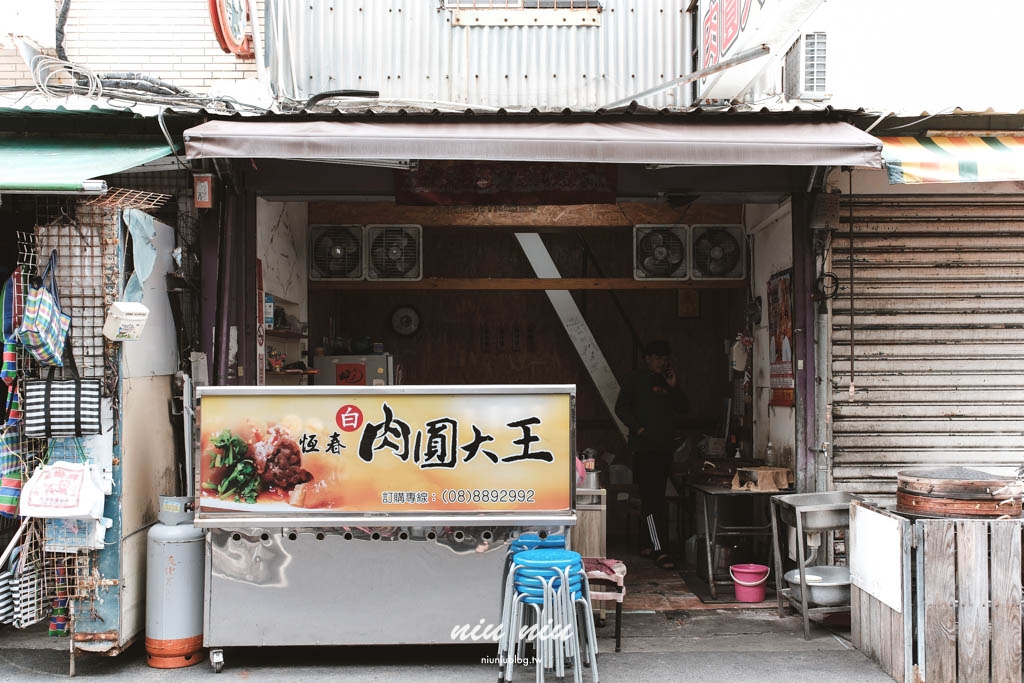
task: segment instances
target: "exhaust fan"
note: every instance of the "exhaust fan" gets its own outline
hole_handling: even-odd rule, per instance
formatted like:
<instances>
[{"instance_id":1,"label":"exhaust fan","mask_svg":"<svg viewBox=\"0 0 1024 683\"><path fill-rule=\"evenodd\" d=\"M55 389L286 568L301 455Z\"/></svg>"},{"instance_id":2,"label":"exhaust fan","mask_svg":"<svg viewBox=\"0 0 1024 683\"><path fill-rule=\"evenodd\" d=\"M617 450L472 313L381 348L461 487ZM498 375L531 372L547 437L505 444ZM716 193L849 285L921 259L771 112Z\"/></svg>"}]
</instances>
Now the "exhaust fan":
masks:
<instances>
[{"instance_id":1,"label":"exhaust fan","mask_svg":"<svg viewBox=\"0 0 1024 683\"><path fill-rule=\"evenodd\" d=\"M309 231L309 260L308 264L309 280L358 280L364 278L364 234L363 227L359 225L311 225Z\"/></svg>"},{"instance_id":2,"label":"exhaust fan","mask_svg":"<svg viewBox=\"0 0 1024 683\"><path fill-rule=\"evenodd\" d=\"M689 264L687 256L687 248L689 240L689 228L685 225L669 225L646 224L634 226L634 280L683 280L689 278Z\"/></svg>"},{"instance_id":3,"label":"exhaust fan","mask_svg":"<svg viewBox=\"0 0 1024 683\"><path fill-rule=\"evenodd\" d=\"M743 225L694 225L691 229L691 275L692 279L711 280L741 280L745 278L745 233Z\"/></svg>"},{"instance_id":4,"label":"exhaust fan","mask_svg":"<svg viewBox=\"0 0 1024 683\"><path fill-rule=\"evenodd\" d=\"M372 280L422 280L422 228L418 225L367 225L367 248L368 260L367 279Z\"/></svg>"}]
</instances>

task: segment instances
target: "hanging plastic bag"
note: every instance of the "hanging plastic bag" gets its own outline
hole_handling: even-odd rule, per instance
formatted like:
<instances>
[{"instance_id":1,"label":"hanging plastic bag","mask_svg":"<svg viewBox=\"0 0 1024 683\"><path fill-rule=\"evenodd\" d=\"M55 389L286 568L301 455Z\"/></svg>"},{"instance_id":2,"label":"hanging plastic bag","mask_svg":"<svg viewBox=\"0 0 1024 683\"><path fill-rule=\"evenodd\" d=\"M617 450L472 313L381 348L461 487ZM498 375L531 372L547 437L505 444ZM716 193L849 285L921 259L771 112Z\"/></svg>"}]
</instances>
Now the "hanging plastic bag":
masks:
<instances>
[{"instance_id":1,"label":"hanging plastic bag","mask_svg":"<svg viewBox=\"0 0 1024 683\"><path fill-rule=\"evenodd\" d=\"M79 444L80 463L62 461L45 464L37 468L30 478L23 486L20 515L28 517L78 519L102 519L104 499L102 475L85 457Z\"/></svg>"},{"instance_id":2,"label":"hanging plastic bag","mask_svg":"<svg viewBox=\"0 0 1024 683\"><path fill-rule=\"evenodd\" d=\"M71 379L55 379L55 367L51 367L46 378L25 380L22 384L22 410L26 436L37 438L69 437L94 435L101 433L101 420L100 411L102 388L101 379L81 379L69 342L65 355Z\"/></svg>"},{"instance_id":3,"label":"hanging plastic bag","mask_svg":"<svg viewBox=\"0 0 1024 683\"><path fill-rule=\"evenodd\" d=\"M62 312L55 273L57 265L57 251L53 249L48 263L41 276L33 278L27 294L22 320L17 330L17 338L40 364L61 367L64 347L72 317Z\"/></svg>"}]
</instances>

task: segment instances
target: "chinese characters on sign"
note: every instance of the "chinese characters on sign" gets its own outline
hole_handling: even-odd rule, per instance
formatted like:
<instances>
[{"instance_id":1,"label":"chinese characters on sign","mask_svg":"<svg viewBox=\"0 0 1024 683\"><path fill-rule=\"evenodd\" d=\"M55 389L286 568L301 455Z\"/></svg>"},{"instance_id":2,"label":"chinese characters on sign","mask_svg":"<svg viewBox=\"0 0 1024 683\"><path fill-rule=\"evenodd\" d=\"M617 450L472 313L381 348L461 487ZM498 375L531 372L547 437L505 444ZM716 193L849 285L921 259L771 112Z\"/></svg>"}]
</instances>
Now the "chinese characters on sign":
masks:
<instances>
[{"instance_id":1,"label":"chinese characters on sign","mask_svg":"<svg viewBox=\"0 0 1024 683\"><path fill-rule=\"evenodd\" d=\"M730 55L731 50L742 32L746 29L754 0L711 0L706 5L701 18L701 40L700 51L702 55L701 68L712 67ZM757 0L759 6L763 6L766 0Z\"/></svg>"},{"instance_id":2,"label":"chinese characters on sign","mask_svg":"<svg viewBox=\"0 0 1024 683\"><path fill-rule=\"evenodd\" d=\"M202 453L200 509L237 509L239 505L277 505L292 508L376 512L463 510L567 510L571 508L571 393L486 396L357 395L340 393L279 397L268 395L222 396L202 395Z\"/></svg>"},{"instance_id":3,"label":"chinese characters on sign","mask_svg":"<svg viewBox=\"0 0 1024 683\"><path fill-rule=\"evenodd\" d=\"M439 467L455 468L459 461L459 451L464 452L462 462L470 462L480 451L493 463L509 463L525 460L532 460L550 463L555 459L550 451L531 450L531 445L541 440L531 432L531 427L542 423L539 417L531 417L507 423L507 427L520 430L521 437L511 442L520 448L517 452L501 457L491 451L481 449L482 444L494 440L493 436L483 433L477 425L471 425L474 437L462 446L458 444L458 421L444 417L425 422L425 430L417 430L414 436L408 423L396 417L391 407L385 402L382 407L384 418L380 423L366 423L359 441L358 455L364 462L371 463L375 454L381 451L388 452L404 462L412 461L424 469ZM340 442L340 434L334 431L328 435L325 450L320 449L320 434L303 432L299 440L302 454L325 452L337 455L346 447ZM339 421L352 419L352 413L341 414L339 410Z\"/></svg>"}]
</instances>

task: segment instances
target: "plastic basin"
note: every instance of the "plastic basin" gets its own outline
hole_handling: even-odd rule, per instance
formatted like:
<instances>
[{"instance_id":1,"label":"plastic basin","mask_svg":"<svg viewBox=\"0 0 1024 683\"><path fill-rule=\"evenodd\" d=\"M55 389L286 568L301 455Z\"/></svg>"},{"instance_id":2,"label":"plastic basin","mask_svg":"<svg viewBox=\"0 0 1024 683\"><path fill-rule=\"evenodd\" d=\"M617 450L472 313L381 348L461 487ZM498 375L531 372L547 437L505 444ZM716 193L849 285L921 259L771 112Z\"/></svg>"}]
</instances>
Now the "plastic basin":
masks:
<instances>
[{"instance_id":1,"label":"plastic basin","mask_svg":"<svg viewBox=\"0 0 1024 683\"><path fill-rule=\"evenodd\" d=\"M808 594L807 599L808 603L821 606L836 606L850 604L850 575L848 567L834 566L812 566L805 568L805 576L807 583ZM792 590L791 594L797 601L801 599L800 576L798 567L785 573L784 578Z\"/></svg>"}]
</instances>

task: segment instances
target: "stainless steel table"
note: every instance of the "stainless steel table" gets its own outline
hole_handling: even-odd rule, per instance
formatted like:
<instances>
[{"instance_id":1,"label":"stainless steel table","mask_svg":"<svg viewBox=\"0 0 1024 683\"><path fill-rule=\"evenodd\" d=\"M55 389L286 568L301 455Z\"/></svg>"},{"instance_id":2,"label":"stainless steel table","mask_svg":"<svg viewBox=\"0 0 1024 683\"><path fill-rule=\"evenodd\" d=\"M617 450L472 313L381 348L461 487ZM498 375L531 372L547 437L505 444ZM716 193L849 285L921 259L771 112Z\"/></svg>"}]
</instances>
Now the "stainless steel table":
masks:
<instances>
[{"instance_id":1,"label":"stainless steel table","mask_svg":"<svg viewBox=\"0 0 1024 683\"><path fill-rule=\"evenodd\" d=\"M720 523L720 501L725 500L751 499L761 501L767 506L771 496L778 495L780 491L735 490L729 487L687 483L688 487L694 491L699 499L699 504L703 506L704 517L705 549L708 573L708 580L711 597L717 599L716 584L730 585L732 580L716 580L714 570L714 553L719 537L770 537L773 533L770 519L763 524L727 525Z\"/></svg>"}]
</instances>

